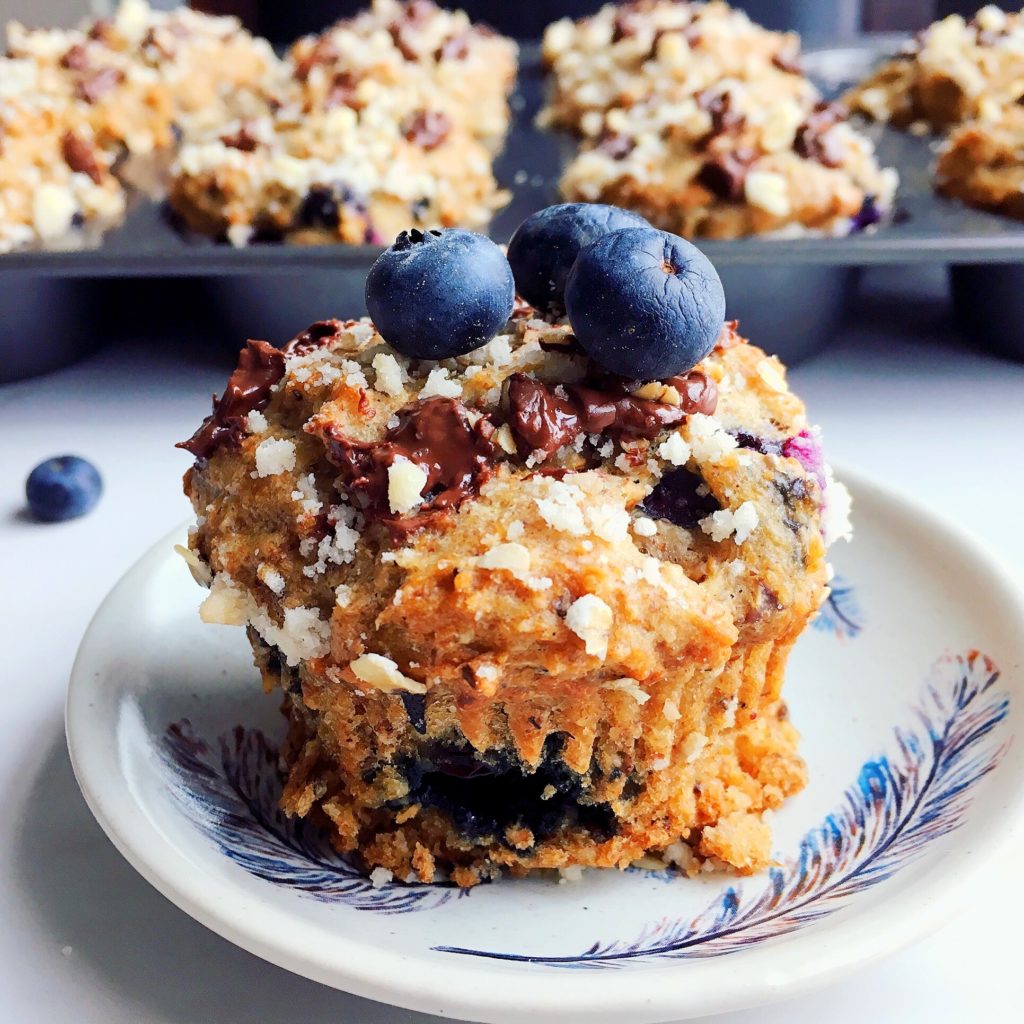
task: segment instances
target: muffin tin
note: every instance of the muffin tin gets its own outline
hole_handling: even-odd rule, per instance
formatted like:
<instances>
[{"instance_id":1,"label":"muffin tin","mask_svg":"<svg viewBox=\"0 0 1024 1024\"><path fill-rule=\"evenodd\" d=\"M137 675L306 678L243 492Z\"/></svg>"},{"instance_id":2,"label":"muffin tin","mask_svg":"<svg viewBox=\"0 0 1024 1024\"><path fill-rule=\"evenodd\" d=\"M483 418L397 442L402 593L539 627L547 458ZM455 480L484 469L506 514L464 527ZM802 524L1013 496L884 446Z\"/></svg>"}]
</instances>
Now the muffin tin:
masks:
<instances>
[{"instance_id":1,"label":"muffin tin","mask_svg":"<svg viewBox=\"0 0 1024 1024\"><path fill-rule=\"evenodd\" d=\"M699 243L718 268L726 288L729 316L741 319L745 334L792 363L824 347L853 296L860 266L934 264L950 267L954 315L974 341L1024 359L1024 342L1000 325L1020 322L1024 301L1024 225L943 199L932 191L930 172L935 140L897 132L881 124L865 129L876 140L881 164L898 167L901 176L896 223L846 238L754 238ZM138 200L123 224L95 251L23 252L0 256L0 382L51 370L88 346L92 328L88 290L94 282L112 278L201 277L210 302L225 318L232 346L244 335L283 341L313 319L362 315L364 276L379 250L372 246L310 246L262 245L239 249L178 234L158 204ZM534 210L557 201L557 179L572 142L563 135L539 131L533 124L544 94L544 74L537 44L524 44L512 128L495 170L500 181L514 192L511 203L495 217L490 234L505 242L518 223ZM884 36L841 48L813 50L805 54L806 69L828 95L835 95L901 41ZM25 346L27 328L31 327L32 345Z\"/></svg>"}]
</instances>

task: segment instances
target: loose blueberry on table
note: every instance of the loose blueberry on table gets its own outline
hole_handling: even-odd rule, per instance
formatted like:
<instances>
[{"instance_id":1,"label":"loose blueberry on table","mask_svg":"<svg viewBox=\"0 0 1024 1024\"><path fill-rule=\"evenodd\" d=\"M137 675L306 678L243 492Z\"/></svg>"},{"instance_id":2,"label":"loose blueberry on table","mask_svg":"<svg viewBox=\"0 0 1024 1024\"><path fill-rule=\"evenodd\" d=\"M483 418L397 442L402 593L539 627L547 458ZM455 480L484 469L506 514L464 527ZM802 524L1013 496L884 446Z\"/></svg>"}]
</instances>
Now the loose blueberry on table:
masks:
<instances>
[{"instance_id":1,"label":"loose blueberry on table","mask_svg":"<svg viewBox=\"0 0 1024 1024\"><path fill-rule=\"evenodd\" d=\"M648 221L637 214L612 206L597 204L572 203L548 207L530 216L517 228L508 245L508 259L514 274L518 292L529 303L542 312L564 309L564 295L567 278L579 254L586 246L609 233L628 228L649 227Z\"/></svg>"},{"instance_id":2,"label":"loose blueberry on table","mask_svg":"<svg viewBox=\"0 0 1024 1024\"><path fill-rule=\"evenodd\" d=\"M102 480L99 473L91 463L77 456L67 455L48 459L36 466L29 475L26 484L26 496L30 510L36 519L48 522L63 521L84 516L96 506L102 492Z\"/></svg>"}]
</instances>

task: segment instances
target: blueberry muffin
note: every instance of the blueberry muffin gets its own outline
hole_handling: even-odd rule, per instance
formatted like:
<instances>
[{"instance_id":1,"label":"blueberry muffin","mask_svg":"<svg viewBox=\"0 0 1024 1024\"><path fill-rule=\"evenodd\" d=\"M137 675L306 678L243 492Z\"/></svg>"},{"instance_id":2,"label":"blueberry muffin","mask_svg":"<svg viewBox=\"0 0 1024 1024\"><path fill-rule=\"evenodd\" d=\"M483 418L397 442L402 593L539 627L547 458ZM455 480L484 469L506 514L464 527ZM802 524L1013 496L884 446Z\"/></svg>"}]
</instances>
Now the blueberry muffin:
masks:
<instances>
[{"instance_id":1,"label":"blueberry muffin","mask_svg":"<svg viewBox=\"0 0 1024 1024\"><path fill-rule=\"evenodd\" d=\"M689 237L731 238L763 233L844 235L881 220L891 206L897 182L896 172L878 167L871 141L852 127L842 106L824 103L798 66L799 40L791 35L766 31L726 5L642 0L605 7L591 18L553 23L545 34L544 53L553 73L553 96L542 120L572 128L581 136L581 147L561 178L561 194L569 200L611 203L637 211L659 227Z\"/></svg>"},{"instance_id":2,"label":"blueberry muffin","mask_svg":"<svg viewBox=\"0 0 1024 1024\"><path fill-rule=\"evenodd\" d=\"M463 11L442 9L431 0L375 0L368 9L318 34L298 40L289 51L289 64L294 79L300 86L307 108L315 110L345 105L358 109L372 102L378 91L404 86L414 95L419 107L461 126L492 149L499 148L507 132L510 118L508 99L517 75L517 44L481 24L474 24Z\"/></svg>"},{"instance_id":3,"label":"blueberry muffin","mask_svg":"<svg viewBox=\"0 0 1024 1024\"><path fill-rule=\"evenodd\" d=\"M653 853L691 873L704 864L750 873L770 863L771 835L763 814L803 786L807 775L781 693L787 654L827 594L826 544L848 533L848 496L823 463L818 439L778 360L747 343L724 317L721 285L707 260L686 242L597 207L545 210L521 228L508 251L517 286L544 309L513 298L513 271L493 242L467 232L403 233L367 279L368 319L316 323L281 349L250 341L213 412L184 446L196 459L184 482L198 519L183 553L198 581L211 588L200 610L205 622L245 625L266 689L280 689L288 722L283 808L322 824L336 846L382 878L427 882L448 877L460 885L547 868L624 867Z\"/></svg>"},{"instance_id":4,"label":"blueberry muffin","mask_svg":"<svg viewBox=\"0 0 1024 1024\"><path fill-rule=\"evenodd\" d=\"M942 130L977 117L991 119L1002 109L1017 102L1024 93L1021 58L1024 47L1024 21L1020 14L1008 14L992 4L983 8L969 21L955 14L930 25L844 99L850 108L871 118L920 131Z\"/></svg>"},{"instance_id":5,"label":"blueberry muffin","mask_svg":"<svg viewBox=\"0 0 1024 1024\"><path fill-rule=\"evenodd\" d=\"M184 146L177 162L169 198L172 207L189 229L242 245L252 240L318 244L380 244L409 225L428 227L483 227L510 198L493 177L493 156L509 124L508 94L516 77L516 44L470 22L465 13L443 10L428 0L376 0L371 8L293 46L285 63L285 80L266 93L264 107L226 127L219 137Z\"/></svg>"},{"instance_id":6,"label":"blueberry muffin","mask_svg":"<svg viewBox=\"0 0 1024 1024\"><path fill-rule=\"evenodd\" d=\"M233 18L211 18L183 7L171 12L154 11L140 0L123 0L110 18L94 19L75 29L29 29L15 22L7 26L7 48L0 65L0 252L23 248L63 248L95 244L124 218L129 185L159 196L165 188L167 171L181 138L196 139L250 111L249 97L276 77L280 63L267 43L253 37Z\"/></svg>"}]
</instances>

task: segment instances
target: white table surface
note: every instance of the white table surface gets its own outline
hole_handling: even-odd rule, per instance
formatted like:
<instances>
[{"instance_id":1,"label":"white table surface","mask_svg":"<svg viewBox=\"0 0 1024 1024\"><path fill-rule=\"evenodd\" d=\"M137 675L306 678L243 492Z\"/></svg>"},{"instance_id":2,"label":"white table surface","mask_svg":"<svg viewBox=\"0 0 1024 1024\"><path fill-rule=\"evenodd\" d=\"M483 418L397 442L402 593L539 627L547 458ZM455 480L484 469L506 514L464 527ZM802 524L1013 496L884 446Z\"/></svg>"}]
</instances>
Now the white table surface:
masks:
<instances>
[{"instance_id":1,"label":"white table surface","mask_svg":"<svg viewBox=\"0 0 1024 1024\"><path fill-rule=\"evenodd\" d=\"M217 937L163 899L125 863L91 818L72 777L63 732L63 699L72 658L92 612L114 582L145 548L189 514L179 483L189 458L171 443L188 435L208 409L208 395L227 379L221 352L204 359L168 340L150 340L112 345L87 361L53 375L0 388L0 616L6 698L0 725L0 1021L88 1024L324 1024L338 1022L425 1024L430 1018L347 996L268 965ZM980 535L1024 584L1024 366L968 351L950 336L940 281L919 281L912 299L899 295L891 270L872 278L873 298L859 302L860 322L843 330L832 349L792 372L792 382L823 427L831 460L862 470L934 507ZM1020 962L1024 848L992 865L971 911L924 941L829 988L776 1006L715 1018L727 1024L857 1024L892 1021L995 1024L1023 1019L1024 971ZM100 466L107 488L99 508L84 520L53 526L34 524L22 512L23 479L37 460L67 451L84 455Z\"/></svg>"}]
</instances>

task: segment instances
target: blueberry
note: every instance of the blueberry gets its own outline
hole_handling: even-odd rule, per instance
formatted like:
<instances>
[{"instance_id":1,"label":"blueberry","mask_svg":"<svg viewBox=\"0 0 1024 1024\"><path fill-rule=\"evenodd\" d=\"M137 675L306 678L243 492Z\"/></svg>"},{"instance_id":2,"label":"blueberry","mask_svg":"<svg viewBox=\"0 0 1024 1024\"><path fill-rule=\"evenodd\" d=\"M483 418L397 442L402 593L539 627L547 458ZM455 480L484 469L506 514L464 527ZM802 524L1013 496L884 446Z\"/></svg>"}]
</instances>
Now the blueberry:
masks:
<instances>
[{"instance_id":1,"label":"blueberry","mask_svg":"<svg viewBox=\"0 0 1024 1024\"><path fill-rule=\"evenodd\" d=\"M38 520L54 522L77 518L90 512L98 501L102 491L102 480L97 470L91 463L77 456L66 455L48 459L35 467L26 481L26 496L31 511Z\"/></svg>"},{"instance_id":2,"label":"blueberry","mask_svg":"<svg viewBox=\"0 0 1024 1024\"><path fill-rule=\"evenodd\" d=\"M416 229L400 234L393 245L374 262L366 281L365 300L368 311L379 332L390 345L407 356L425 359L443 359L471 351L491 340L511 316L515 295L513 275L505 255L495 243L481 235L462 230L420 232Z\"/></svg>"},{"instance_id":3,"label":"blueberry","mask_svg":"<svg viewBox=\"0 0 1024 1024\"><path fill-rule=\"evenodd\" d=\"M597 204L573 203L548 207L527 218L516 230L508 245L508 260L512 267L518 292L528 302L540 311L563 310L566 281L579 252L590 243L612 231L649 226L643 217L617 207Z\"/></svg>"},{"instance_id":4,"label":"blueberry","mask_svg":"<svg viewBox=\"0 0 1024 1024\"><path fill-rule=\"evenodd\" d=\"M712 264L698 249L678 236L650 228L630 228L603 236L580 252L566 284L566 310L575 336L587 353L604 368L620 376L649 380L663 379L689 370L710 352L724 323L725 297L721 282Z\"/></svg>"}]
</instances>

